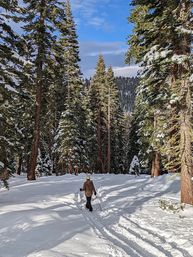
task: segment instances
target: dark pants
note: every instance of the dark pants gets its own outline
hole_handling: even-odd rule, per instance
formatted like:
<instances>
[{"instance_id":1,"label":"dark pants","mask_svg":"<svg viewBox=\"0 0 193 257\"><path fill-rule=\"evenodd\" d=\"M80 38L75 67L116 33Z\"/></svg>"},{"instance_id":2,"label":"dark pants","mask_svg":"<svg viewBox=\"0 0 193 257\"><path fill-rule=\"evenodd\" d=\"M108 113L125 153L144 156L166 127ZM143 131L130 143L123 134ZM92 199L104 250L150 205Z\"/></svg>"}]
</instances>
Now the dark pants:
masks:
<instances>
[{"instance_id":1,"label":"dark pants","mask_svg":"<svg viewBox=\"0 0 193 257\"><path fill-rule=\"evenodd\" d=\"M87 202L86 203L86 208L90 210L88 211L92 211L93 209L91 203L91 197L86 197Z\"/></svg>"}]
</instances>

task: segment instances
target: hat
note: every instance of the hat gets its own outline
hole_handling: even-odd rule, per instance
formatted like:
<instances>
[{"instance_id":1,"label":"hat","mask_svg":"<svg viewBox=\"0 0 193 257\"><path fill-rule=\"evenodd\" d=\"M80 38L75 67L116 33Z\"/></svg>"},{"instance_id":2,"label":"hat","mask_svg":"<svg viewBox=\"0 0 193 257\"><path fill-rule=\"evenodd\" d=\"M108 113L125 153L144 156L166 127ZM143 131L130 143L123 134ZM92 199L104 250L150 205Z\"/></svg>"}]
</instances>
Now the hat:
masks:
<instances>
[{"instance_id":1,"label":"hat","mask_svg":"<svg viewBox=\"0 0 193 257\"><path fill-rule=\"evenodd\" d=\"M86 178L88 180L90 180L90 175L87 175Z\"/></svg>"}]
</instances>

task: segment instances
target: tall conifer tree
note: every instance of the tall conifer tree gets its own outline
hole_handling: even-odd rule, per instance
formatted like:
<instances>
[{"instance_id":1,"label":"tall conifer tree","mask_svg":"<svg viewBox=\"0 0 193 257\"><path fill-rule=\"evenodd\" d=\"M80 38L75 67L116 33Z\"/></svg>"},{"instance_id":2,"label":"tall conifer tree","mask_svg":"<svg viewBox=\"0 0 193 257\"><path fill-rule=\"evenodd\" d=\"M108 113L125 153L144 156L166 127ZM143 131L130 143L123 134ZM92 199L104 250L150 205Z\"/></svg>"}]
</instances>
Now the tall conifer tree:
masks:
<instances>
[{"instance_id":1,"label":"tall conifer tree","mask_svg":"<svg viewBox=\"0 0 193 257\"><path fill-rule=\"evenodd\" d=\"M105 172L106 153L106 149L104 147L104 142L107 142L107 133L105 117L106 113L105 110L105 106L107 102L104 100L108 99L107 93L106 90L107 90L106 85L106 76L105 65L104 60L102 56L99 56L99 58L96 69L96 72L92 79L89 91L90 103L90 109L92 113L92 117L93 123L95 129L94 132L94 136L92 139L92 149L95 149L95 163L94 167L95 171L100 172Z\"/></svg>"},{"instance_id":2,"label":"tall conifer tree","mask_svg":"<svg viewBox=\"0 0 193 257\"><path fill-rule=\"evenodd\" d=\"M60 43L64 50L65 68L66 87L67 93L66 98L65 109L62 114L60 121L57 138L58 144L58 150L60 161L65 166L65 170L70 172L74 171L76 172L84 168L87 164L87 159L85 135L85 112L83 106L83 84L79 64L80 59L79 56L79 47L76 32L75 23L74 23L70 5L70 1L65 1L65 12L66 18L63 24L66 32L61 35Z\"/></svg>"},{"instance_id":3,"label":"tall conifer tree","mask_svg":"<svg viewBox=\"0 0 193 257\"><path fill-rule=\"evenodd\" d=\"M137 22L134 16L133 20L136 24L135 28L137 33L130 40L131 49L129 52L129 56L137 57L137 61L142 61L145 68L140 92L147 107L147 113L152 119L152 125L151 130L154 140L148 143L154 147L153 153L157 153L157 149L161 152L162 148L168 150L171 169L171 164L176 170L176 160L178 160L181 168L182 184L181 190L182 194L181 201L193 204L193 187L191 177L192 177L193 167L191 154L192 150L191 148L192 140L190 136L192 132L191 118L192 114L191 104L192 88L190 83L191 71L191 53L190 49L191 43L191 1L184 0L180 1L137 1L132 2L136 6L136 10L145 10L145 13L143 13L141 23ZM153 100L153 109L148 108ZM160 107L165 108L164 113L160 111ZM169 145L166 144L166 138L169 138ZM179 155L171 153L176 151ZM172 151L168 148L174 149Z\"/></svg>"},{"instance_id":4,"label":"tall conifer tree","mask_svg":"<svg viewBox=\"0 0 193 257\"><path fill-rule=\"evenodd\" d=\"M60 1L54 0L24 0L25 5L24 12L24 17L23 21L26 22L25 26L23 27L25 32L25 37L28 43L31 47L30 55L31 61L35 63L35 67L34 71L35 75L34 84L36 88L35 107L36 105L35 114L35 123L30 163L28 171L28 180L35 180L35 171L37 163L38 149L40 145L41 119L42 99L45 93L45 89L47 84L47 71L49 60L50 52L52 52L52 47L55 40L54 32L56 31L55 22L60 14L58 7L61 5Z\"/></svg>"},{"instance_id":5,"label":"tall conifer tree","mask_svg":"<svg viewBox=\"0 0 193 257\"><path fill-rule=\"evenodd\" d=\"M102 56L99 56L99 58L96 69L96 72L93 78L89 89L90 113L92 124L90 132L93 135L88 137L90 139L89 143L90 151L88 151L92 153L92 158L94 165L94 170L98 172L119 172L120 168L123 164L122 162L123 150L123 113L120 106L120 99L118 89L115 80L113 71L111 66L106 72L104 60Z\"/></svg>"},{"instance_id":6,"label":"tall conifer tree","mask_svg":"<svg viewBox=\"0 0 193 257\"><path fill-rule=\"evenodd\" d=\"M123 167L123 111L121 110L119 93L115 80L114 74L112 68L113 67L110 67L107 72L106 77L106 88L107 108L105 112L106 119L107 125L107 161L106 168L108 172L121 172Z\"/></svg>"},{"instance_id":7,"label":"tall conifer tree","mask_svg":"<svg viewBox=\"0 0 193 257\"><path fill-rule=\"evenodd\" d=\"M18 144L20 131L19 131L16 117L17 115L17 111L16 104L20 94L19 87L21 80L23 76L22 71L24 63L24 58L20 57L24 52L24 43L20 36L19 36L13 31L8 22L11 18L17 20L15 14L19 10L18 6L17 1L1 1L0 7L5 12L1 12L0 17L0 158L1 166L0 171L7 171L8 166L10 165L13 160Z\"/></svg>"}]
</instances>

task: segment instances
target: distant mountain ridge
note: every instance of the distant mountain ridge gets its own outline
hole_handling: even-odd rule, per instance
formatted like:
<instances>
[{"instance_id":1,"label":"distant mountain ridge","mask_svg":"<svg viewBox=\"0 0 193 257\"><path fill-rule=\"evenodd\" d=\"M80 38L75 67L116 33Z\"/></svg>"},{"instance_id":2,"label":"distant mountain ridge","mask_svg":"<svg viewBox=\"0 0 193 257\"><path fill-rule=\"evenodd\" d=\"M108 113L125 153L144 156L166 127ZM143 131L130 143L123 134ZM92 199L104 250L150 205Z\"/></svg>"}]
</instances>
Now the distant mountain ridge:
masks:
<instances>
[{"instance_id":1,"label":"distant mountain ridge","mask_svg":"<svg viewBox=\"0 0 193 257\"><path fill-rule=\"evenodd\" d=\"M124 77L120 76L122 77L115 77L115 79L117 86L119 90L120 96L121 106L124 112L132 112L134 105L136 94L136 89L139 83L139 79L136 77ZM85 86L88 87L89 87L91 79L86 79L85 82Z\"/></svg>"},{"instance_id":2,"label":"distant mountain ridge","mask_svg":"<svg viewBox=\"0 0 193 257\"><path fill-rule=\"evenodd\" d=\"M116 77L115 79L120 93L120 97L121 105L122 109L126 112L132 112L134 105L136 94L136 89L139 83L139 79L136 77Z\"/></svg>"}]
</instances>

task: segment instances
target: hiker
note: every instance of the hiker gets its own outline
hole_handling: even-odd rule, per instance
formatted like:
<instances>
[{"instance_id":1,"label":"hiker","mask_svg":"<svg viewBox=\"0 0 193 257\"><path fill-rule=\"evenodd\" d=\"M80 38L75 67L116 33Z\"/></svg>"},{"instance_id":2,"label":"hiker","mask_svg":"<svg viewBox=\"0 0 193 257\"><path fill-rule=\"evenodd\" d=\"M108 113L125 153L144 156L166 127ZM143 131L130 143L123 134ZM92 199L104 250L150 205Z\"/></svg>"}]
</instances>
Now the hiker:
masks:
<instances>
[{"instance_id":1,"label":"hiker","mask_svg":"<svg viewBox=\"0 0 193 257\"><path fill-rule=\"evenodd\" d=\"M91 211L92 213L93 209L91 203L91 201L93 193L95 194L93 195L96 195L96 191L92 180L91 180L89 175L87 175L86 180L84 183L83 188L80 188L80 191L85 191L86 200L87 200L86 204L86 208L90 210L88 211Z\"/></svg>"}]
</instances>

